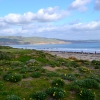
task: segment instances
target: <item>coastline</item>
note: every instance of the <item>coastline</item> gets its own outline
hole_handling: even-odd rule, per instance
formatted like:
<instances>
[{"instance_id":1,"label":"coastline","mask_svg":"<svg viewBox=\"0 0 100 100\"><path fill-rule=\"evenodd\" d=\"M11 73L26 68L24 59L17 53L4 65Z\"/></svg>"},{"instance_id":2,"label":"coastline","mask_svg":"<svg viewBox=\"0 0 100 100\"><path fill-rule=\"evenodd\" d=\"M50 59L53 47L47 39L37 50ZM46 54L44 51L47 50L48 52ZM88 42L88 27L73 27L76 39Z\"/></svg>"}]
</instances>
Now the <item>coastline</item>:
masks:
<instances>
[{"instance_id":1,"label":"coastline","mask_svg":"<svg viewBox=\"0 0 100 100\"><path fill-rule=\"evenodd\" d=\"M95 53L97 52L92 53L86 52L73 52L59 51L44 51L53 55L54 55L65 58L70 58L71 57L81 60L86 60L90 61L95 60L100 61L100 53Z\"/></svg>"}]
</instances>

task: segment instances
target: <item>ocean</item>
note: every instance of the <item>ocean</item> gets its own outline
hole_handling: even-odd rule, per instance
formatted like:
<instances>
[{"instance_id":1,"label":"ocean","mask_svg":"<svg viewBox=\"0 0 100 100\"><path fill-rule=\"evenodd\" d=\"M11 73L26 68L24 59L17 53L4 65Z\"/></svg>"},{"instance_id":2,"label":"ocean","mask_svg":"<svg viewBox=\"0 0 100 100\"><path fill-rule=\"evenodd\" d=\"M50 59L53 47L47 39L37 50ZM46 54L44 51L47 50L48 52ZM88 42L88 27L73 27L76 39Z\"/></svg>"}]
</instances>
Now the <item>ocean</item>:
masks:
<instances>
[{"instance_id":1,"label":"ocean","mask_svg":"<svg viewBox=\"0 0 100 100\"><path fill-rule=\"evenodd\" d=\"M12 47L15 48L31 49L41 50L54 51L58 51L73 52L85 52L96 53L94 52L99 53L100 53L100 43L74 43L70 44L41 44L27 45L7 45Z\"/></svg>"}]
</instances>

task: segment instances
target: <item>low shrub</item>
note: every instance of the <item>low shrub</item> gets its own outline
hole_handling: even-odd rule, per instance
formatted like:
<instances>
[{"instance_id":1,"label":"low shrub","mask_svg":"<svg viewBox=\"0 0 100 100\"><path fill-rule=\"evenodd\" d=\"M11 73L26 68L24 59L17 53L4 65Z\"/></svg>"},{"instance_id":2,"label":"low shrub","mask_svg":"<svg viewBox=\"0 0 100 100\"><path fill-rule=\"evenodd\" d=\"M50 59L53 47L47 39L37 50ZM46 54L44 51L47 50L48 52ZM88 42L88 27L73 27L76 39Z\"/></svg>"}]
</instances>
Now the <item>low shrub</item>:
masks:
<instances>
[{"instance_id":1,"label":"low shrub","mask_svg":"<svg viewBox=\"0 0 100 100\"><path fill-rule=\"evenodd\" d=\"M20 61L10 61L10 66L19 66L17 67L22 66L20 67L24 66L24 63Z\"/></svg>"},{"instance_id":2,"label":"low shrub","mask_svg":"<svg viewBox=\"0 0 100 100\"><path fill-rule=\"evenodd\" d=\"M73 74L76 76L74 77L78 77L82 76L78 73Z\"/></svg>"},{"instance_id":3,"label":"low shrub","mask_svg":"<svg viewBox=\"0 0 100 100\"><path fill-rule=\"evenodd\" d=\"M97 88L95 89L99 88L99 83L96 81L92 79L85 79L83 80L75 81L74 80L73 85L77 85L82 88Z\"/></svg>"},{"instance_id":4,"label":"low shrub","mask_svg":"<svg viewBox=\"0 0 100 100\"><path fill-rule=\"evenodd\" d=\"M76 79L75 75L73 74L62 74L61 77L62 78L66 80L73 81Z\"/></svg>"},{"instance_id":5,"label":"low shrub","mask_svg":"<svg viewBox=\"0 0 100 100\"><path fill-rule=\"evenodd\" d=\"M91 76L86 76L86 78L93 79L97 81L98 82L100 82L100 80L99 76L93 75L89 75Z\"/></svg>"},{"instance_id":6,"label":"low shrub","mask_svg":"<svg viewBox=\"0 0 100 100\"><path fill-rule=\"evenodd\" d=\"M90 88L99 88L99 83L93 79L85 79L84 81L83 79L82 85L83 87Z\"/></svg>"},{"instance_id":7,"label":"low shrub","mask_svg":"<svg viewBox=\"0 0 100 100\"><path fill-rule=\"evenodd\" d=\"M15 95L10 95L4 100L23 100L21 98Z\"/></svg>"},{"instance_id":8,"label":"low shrub","mask_svg":"<svg viewBox=\"0 0 100 100\"><path fill-rule=\"evenodd\" d=\"M63 89L55 87L51 88L50 88L46 90L46 93L52 97L53 98L57 100L63 99L64 98L66 93L65 92Z\"/></svg>"},{"instance_id":9,"label":"low shrub","mask_svg":"<svg viewBox=\"0 0 100 100\"><path fill-rule=\"evenodd\" d=\"M100 65L97 65L93 68L97 69L100 69Z\"/></svg>"},{"instance_id":10,"label":"low shrub","mask_svg":"<svg viewBox=\"0 0 100 100\"><path fill-rule=\"evenodd\" d=\"M29 74L22 74L22 78L26 78L30 77Z\"/></svg>"},{"instance_id":11,"label":"low shrub","mask_svg":"<svg viewBox=\"0 0 100 100\"><path fill-rule=\"evenodd\" d=\"M27 73L28 71L28 69L26 68L24 68L20 70L20 73Z\"/></svg>"},{"instance_id":12,"label":"low shrub","mask_svg":"<svg viewBox=\"0 0 100 100\"><path fill-rule=\"evenodd\" d=\"M91 63L94 65L100 65L100 61L93 60Z\"/></svg>"},{"instance_id":13,"label":"low shrub","mask_svg":"<svg viewBox=\"0 0 100 100\"><path fill-rule=\"evenodd\" d=\"M16 82L21 81L22 77L20 74L14 73L6 73L3 77L4 80L12 82Z\"/></svg>"},{"instance_id":14,"label":"low shrub","mask_svg":"<svg viewBox=\"0 0 100 100\"><path fill-rule=\"evenodd\" d=\"M4 52L0 51L0 60L4 60L3 59L7 60L11 60L12 58L11 54L7 52Z\"/></svg>"},{"instance_id":15,"label":"low shrub","mask_svg":"<svg viewBox=\"0 0 100 100\"><path fill-rule=\"evenodd\" d=\"M47 72L46 75L48 77L55 77L59 76L59 74L55 72Z\"/></svg>"},{"instance_id":16,"label":"low shrub","mask_svg":"<svg viewBox=\"0 0 100 100\"><path fill-rule=\"evenodd\" d=\"M79 67L79 71L85 73L87 72L88 73L92 71L86 67L82 66L83 67Z\"/></svg>"},{"instance_id":17,"label":"low shrub","mask_svg":"<svg viewBox=\"0 0 100 100\"><path fill-rule=\"evenodd\" d=\"M75 67L73 68L79 67L79 64L75 61L68 61L66 64L67 67Z\"/></svg>"},{"instance_id":18,"label":"low shrub","mask_svg":"<svg viewBox=\"0 0 100 100\"><path fill-rule=\"evenodd\" d=\"M81 90L79 95L82 100L95 100L95 93L90 90L86 89L83 89Z\"/></svg>"},{"instance_id":19,"label":"low shrub","mask_svg":"<svg viewBox=\"0 0 100 100\"><path fill-rule=\"evenodd\" d=\"M61 87L59 88L64 87L65 83L62 79L56 79L52 81L52 86L55 87Z\"/></svg>"},{"instance_id":20,"label":"low shrub","mask_svg":"<svg viewBox=\"0 0 100 100\"><path fill-rule=\"evenodd\" d=\"M47 94L44 92L39 92L32 94L32 98L38 100L45 100L47 98Z\"/></svg>"},{"instance_id":21,"label":"low shrub","mask_svg":"<svg viewBox=\"0 0 100 100\"><path fill-rule=\"evenodd\" d=\"M41 73L39 72L34 72L30 75L34 78L39 78L41 75Z\"/></svg>"},{"instance_id":22,"label":"low shrub","mask_svg":"<svg viewBox=\"0 0 100 100\"><path fill-rule=\"evenodd\" d=\"M72 91L78 92L78 94L81 89L80 86L74 84L70 84L69 86L69 90Z\"/></svg>"},{"instance_id":23,"label":"low shrub","mask_svg":"<svg viewBox=\"0 0 100 100\"><path fill-rule=\"evenodd\" d=\"M4 82L0 81L0 89L1 91L4 85Z\"/></svg>"},{"instance_id":24,"label":"low shrub","mask_svg":"<svg viewBox=\"0 0 100 100\"><path fill-rule=\"evenodd\" d=\"M30 66L29 68L28 66L28 71L31 72L39 71L40 72L45 73L46 71L46 69L45 69L40 66Z\"/></svg>"}]
</instances>

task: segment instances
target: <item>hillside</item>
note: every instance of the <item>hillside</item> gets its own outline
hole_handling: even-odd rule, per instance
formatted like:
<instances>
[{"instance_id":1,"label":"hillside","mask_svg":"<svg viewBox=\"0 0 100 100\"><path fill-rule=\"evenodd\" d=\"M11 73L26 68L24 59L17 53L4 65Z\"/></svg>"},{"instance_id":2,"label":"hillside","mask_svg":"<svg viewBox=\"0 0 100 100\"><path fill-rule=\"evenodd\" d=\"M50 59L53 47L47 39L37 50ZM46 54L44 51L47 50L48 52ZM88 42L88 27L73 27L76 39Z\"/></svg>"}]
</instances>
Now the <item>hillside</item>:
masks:
<instances>
[{"instance_id":1,"label":"hillside","mask_svg":"<svg viewBox=\"0 0 100 100\"><path fill-rule=\"evenodd\" d=\"M0 40L0 45L14 44L62 44L71 43L63 40L49 38L37 37L28 37L14 36L10 36L2 37L1 35Z\"/></svg>"}]
</instances>

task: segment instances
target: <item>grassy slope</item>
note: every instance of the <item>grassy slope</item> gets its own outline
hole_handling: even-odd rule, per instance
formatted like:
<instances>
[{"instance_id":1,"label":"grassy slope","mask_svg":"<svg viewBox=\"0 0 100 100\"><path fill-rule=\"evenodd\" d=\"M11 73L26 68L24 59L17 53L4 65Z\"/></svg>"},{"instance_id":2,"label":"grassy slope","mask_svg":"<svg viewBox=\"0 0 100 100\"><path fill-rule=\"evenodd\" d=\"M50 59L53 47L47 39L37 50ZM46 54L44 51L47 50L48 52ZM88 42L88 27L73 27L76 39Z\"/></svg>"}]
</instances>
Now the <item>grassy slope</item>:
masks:
<instances>
[{"instance_id":1,"label":"grassy slope","mask_svg":"<svg viewBox=\"0 0 100 100\"><path fill-rule=\"evenodd\" d=\"M71 74L75 76L75 80L69 81L71 80L64 80L65 84L66 85L62 88L66 91L66 96L61 100L81 100L79 97L77 92L69 90L69 86L73 81L78 80L83 80L87 78L85 77L97 77L94 79L100 79L100 67L97 69L95 69L95 64L88 61L82 61L75 59L67 59L59 58L55 56L53 56L47 53L41 52L43 51L29 50L18 49L8 48L2 47L2 49L0 49L0 57L2 57L1 54L5 55L9 55L8 56L9 59L5 58L2 58L0 61L0 82L3 82L3 87L0 83L0 100L4 100L8 95L13 94L14 94L22 98L27 98L24 100L29 100L31 94L32 94L38 91L44 91L48 88L51 87L51 82L56 79L59 78L61 78L61 74L65 75L66 74ZM3 77L8 71L15 73L21 74L23 77L21 81L16 83L8 82L10 81L5 81L4 82ZM95 93L95 100L100 100L100 89L98 89L92 88L91 91L92 89ZM41 76L38 78L33 78L32 79L31 74L36 72L36 70L41 73ZM31 59L33 59L36 61L33 63L25 63ZM29 69L33 69L36 68L35 72L34 70L29 71ZM100 85L100 80L98 80L98 84ZM21 71L25 69L26 67L26 71ZM82 69L84 69L83 66L85 67L85 70ZM48 98L47 100L49 100Z\"/></svg>"}]
</instances>

